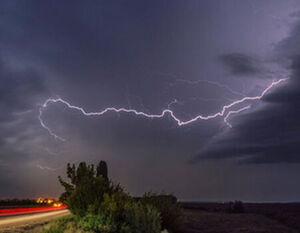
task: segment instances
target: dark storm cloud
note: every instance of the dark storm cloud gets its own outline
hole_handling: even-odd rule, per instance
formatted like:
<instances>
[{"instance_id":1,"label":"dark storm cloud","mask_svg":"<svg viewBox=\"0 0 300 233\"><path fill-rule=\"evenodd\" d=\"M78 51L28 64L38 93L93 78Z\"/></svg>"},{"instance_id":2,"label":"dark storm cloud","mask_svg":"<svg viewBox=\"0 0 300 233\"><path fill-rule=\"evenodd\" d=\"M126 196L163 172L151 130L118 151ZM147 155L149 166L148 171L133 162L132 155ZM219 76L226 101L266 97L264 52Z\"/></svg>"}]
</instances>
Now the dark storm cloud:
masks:
<instances>
[{"instance_id":1,"label":"dark storm cloud","mask_svg":"<svg viewBox=\"0 0 300 233\"><path fill-rule=\"evenodd\" d=\"M233 124L233 128L225 135L216 141L200 154L200 158L217 159L232 159L242 163L279 163L283 162L290 163L299 163L300 161L299 151L300 147L298 143L300 139L299 133L300 129L297 119L300 117L299 102L295 101L293 105L288 106L281 104L277 104L277 106L272 106L260 111L235 118L235 124Z\"/></svg>"},{"instance_id":2,"label":"dark storm cloud","mask_svg":"<svg viewBox=\"0 0 300 233\"><path fill-rule=\"evenodd\" d=\"M12 121L14 118L14 114L22 114L22 112L35 108L36 102L36 96L46 93L46 88L40 76L36 71L29 69L22 69L18 71L13 71L2 62L0 62L0 84L1 82L0 91L0 110L1 112L0 123L6 121Z\"/></svg>"},{"instance_id":3,"label":"dark storm cloud","mask_svg":"<svg viewBox=\"0 0 300 233\"><path fill-rule=\"evenodd\" d=\"M84 107L88 110L100 110L109 106L144 108L148 112L159 113L176 95L172 96L164 92L166 83L160 75L152 75L157 71L179 72L190 78L198 77L199 63L207 58L198 58L202 51L193 49L200 44L208 43L211 39L202 37L202 30L209 30L209 25L203 24L201 30L194 30L197 26L194 22L206 17L208 8L213 9L213 4L194 2L190 5L179 1L166 2L160 1L121 1L117 3L112 1L72 1L63 1L58 4L49 2L31 1L5 1L1 3L0 41L7 59L13 64L32 65L45 75L42 79L33 73L22 81L7 78L3 79L3 102L7 111L5 118L9 122L19 119L24 121L24 117L16 117L13 113L33 109L32 122L27 122L2 132L5 148L1 147L3 161L10 162L10 158L15 158L16 163L33 163L35 158L31 150L20 154L10 148L19 145L20 132L30 128L44 134L49 141L54 140L43 128L32 127L38 125L36 104L50 96L46 88L75 104ZM72 147L78 146L79 150L63 155L71 162L79 152L81 160L85 160L88 152L99 158L102 154L118 156L119 159L132 157L144 160L158 161L162 157L167 165L170 160L180 159L178 154L188 154L200 146L219 129L219 124L208 124L201 122L180 131L170 118L150 121L142 118L137 119L131 114L108 114L102 118L86 118L73 111L67 111L64 106L49 108L42 117L54 132L68 139L67 146ZM195 114L192 104L183 114L178 111L178 115L189 118ZM8 95L9 91L15 91L12 86L25 88L19 95L12 97ZM43 164L51 166L47 163L54 158L45 156L40 152L39 158ZM136 104L128 96L133 94L141 98L141 103ZM197 107L205 113L206 105L198 102ZM37 147L37 142L28 142L28 147ZM221 105L220 101L209 106ZM123 167L130 167L126 160ZM40 134L31 136L39 139ZM62 158L54 157L59 162ZM134 168L132 174L139 169Z\"/></svg>"},{"instance_id":4,"label":"dark storm cloud","mask_svg":"<svg viewBox=\"0 0 300 233\"><path fill-rule=\"evenodd\" d=\"M168 115L163 119L147 119L129 114L108 113L100 117L85 117L77 111L68 109L63 104L52 104L43 112L43 120L55 133L67 139L65 144L55 140L38 123L38 107L46 98L59 96L75 105L83 107L88 111L100 111L107 107L130 107L150 113L160 113L174 98L179 102L170 106L180 119L188 120L199 114L208 115L220 110L222 106L248 92L256 94L254 86L263 87L262 83L256 83L248 77L262 74L260 60L246 54L268 53L270 44L282 37L282 32L278 32L269 13L280 14L283 9L290 13L290 5L276 0L271 4L267 1L245 1L241 4L234 0L191 1L136 1L62 1L58 2L31 0L25 1L9 0L0 2L0 47L3 60L7 63L1 71L0 100L0 110L7 112L0 117L0 158L8 167L4 170L0 169L0 184L29 182L27 186L20 187L21 196L26 194L33 195L36 189L39 194L60 193L59 187L49 188L50 184L57 184L57 173L63 174L63 169L55 169L68 162L83 160L97 162L102 158L109 162L111 178L120 181L133 194L140 194L151 189L155 190L178 191L182 197L211 198L232 198L232 174L237 170L224 168L227 182L215 175L224 167L222 159L207 166L206 162L191 167L187 160L198 151L203 151L216 135L221 135L226 128L221 118L207 121L199 121L179 128ZM222 138L231 146L233 140L240 140L251 159L256 160L263 147L273 143L268 141L254 149L248 147L257 143L254 135L258 129L246 124L250 120L269 115L270 110L260 114L246 115L240 118L232 116L233 129ZM248 142L239 127L254 131L252 141ZM225 157L231 156L230 148L222 154L221 150L207 155ZM281 124L280 111L274 110L279 119L268 118L272 124ZM275 107L280 101L270 96L264 100ZM221 55L222 62L231 73L224 76L224 68L215 58ZM4 195L13 195L17 189L10 185ZM36 168L37 163L43 167L54 167L53 171ZM204 79L212 83L199 82L195 86L192 81ZM219 191L222 184L228 196ZM275 131L269 131L268 137L274 137ZM178 77L188 82L177 82ZM245 53L235 53L231 51L245 51ZM281 138L291 136L287 132ZM262 121L261 128L267 127ZM281 102L282 110L286 104ZM234 76L242 76L239 80ZM214 149L221 148L221 144Z\"/></svg>"},{"instance_id":5,"label":"dark storm cloud","mask_svg":"<svg viewBox=\"0 0 300 233\"><path fill-rule=\"evenodd\" d=\"M182 4L176 1L171 5L159 1L153 2L138 1L122 2L117 3L110 1L86 1L84 5L79 1L64 1L59 4L53 3L43 3L38 1L18 2L18 4L5 4L4 11L4 20L10 23L1 25L3 29L3 35L1 41L25 57L36 62L42 61L48 69L53 70L64 78L59 79L55 77L54 89L57 93L73 100L88 103L94 97L111 104L125 106L126 102L126 92L142 96L145 104L156 110L157 102L163 102L164 106L170 98L162 98L152 94L154 89L161 92L161 77L149 75L150 70L165 70L173 63L171 69L178 67L185 63L186 70L192 69L197 64L192 64L181 56L187 45L183 38L173 40L170 36L175 30L184 30L184 22L178 24L173 12L185 18L187 9L183 11L179 10ZM89 95L84 94L79 97L78 92L85 93L87 88ZM170 51L175 54L170 56ZM90 105L95 105L94 100Z\"/></svg>"},{"instance_id":6,"label":"dark storm cloud","mask_svg":"<svg viewBox=\"0 0 300 233\"><path fill-rule=\"evenodd\" d=\"M221 62L228 68L232 75L240 76L244 76L253 75L258 73L262 71L257 60L254 58L248 55L240 53L231 53L229 54L225 54L221 56L220 57Z\"/></svg>"},{"instance_id":7,"label":"dark storm cloud","mask_svg":"<svg viewBox=\"0 0 300 233\"><path fill-rule=\"evenodd\" d=\"M294 12L293 12L288 16L298 18L300 17L300 11L296 11Z\"/></svg>"},{"instance_id":8,"label":"dark storm cloud","mask_svg":"<svg viewBox=\"0 0 300 233\"><path fill-rule=\"evenodd\" d=\"M1 111L0 120L0 159L4 167L18 166L27 162L30 155L28 152L28 146L23 146L24 142L31 140L33 136L37 136L37 134L30 132L36 127L37 123L36 119L31 117L36 113L37 104L37 100L47 93L47 89L41 76L37 71L29 67L25 68L13 69L7 64L2 61L0 63L0 113ZM5 170L1 169L1 173L5 173ZM1 177L5 174L0 174Z\"/></svg>"},{"instance_id":9,"label":"dark storm cloud","mask_svg":"<svg viewBox=\"0 0 300 233\"><path fill-rule=\"evenodd\" d=\"M232 129L226 135L222 135L214 142L200 153L199 158L218 159L222 159L226 158L235 160L242 163L300 163L300 126L299 122L300 116L300 47L298 42L300 41L300 23L297 23L287 38L278 43L276 50L278 56L284 57L290 61L290 68L291 75L287 83L281 86L263 98L263 101L268 104L265 108L236 118Z\"/></svg>"}]
</instances>

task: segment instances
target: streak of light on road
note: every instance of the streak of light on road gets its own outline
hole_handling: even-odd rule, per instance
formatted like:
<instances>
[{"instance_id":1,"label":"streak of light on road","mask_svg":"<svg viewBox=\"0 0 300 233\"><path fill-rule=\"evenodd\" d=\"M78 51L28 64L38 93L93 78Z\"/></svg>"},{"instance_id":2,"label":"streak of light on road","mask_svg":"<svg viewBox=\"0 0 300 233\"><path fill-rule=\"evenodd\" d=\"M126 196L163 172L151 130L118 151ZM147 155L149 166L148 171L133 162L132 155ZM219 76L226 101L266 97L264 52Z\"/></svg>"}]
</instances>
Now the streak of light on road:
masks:
<instances>
[{"instance_id":1,"label":"streak of light on road","mask_svg":"<svg viewBox=\"0 0 300 233\"><path fill-rule=\"evenodd\" d=\"M61 209L65 209L67 207L63 205L64 206L57 207L51 206L33 207L21 208L16 208L0 209L0 218L1 216L18 215L22 214L37 213L49 211L53 211Z\"/></svg>"},{"instance_id":2,"label":"streak of light on road","mask_svg":"<svg viewBox=\"0 0 300 233\"><path fill-rule=\"evenodd\" d=\"M0 230L2 229L24 225L28 225L33 224L39 222L43 222L51 220L55 218L61 217L69 214L69 211L65 209L61 210L58 210L54 211L46 212L31 214L19 215L3 217L0 217Z\"/></svg>"}]
</instances>

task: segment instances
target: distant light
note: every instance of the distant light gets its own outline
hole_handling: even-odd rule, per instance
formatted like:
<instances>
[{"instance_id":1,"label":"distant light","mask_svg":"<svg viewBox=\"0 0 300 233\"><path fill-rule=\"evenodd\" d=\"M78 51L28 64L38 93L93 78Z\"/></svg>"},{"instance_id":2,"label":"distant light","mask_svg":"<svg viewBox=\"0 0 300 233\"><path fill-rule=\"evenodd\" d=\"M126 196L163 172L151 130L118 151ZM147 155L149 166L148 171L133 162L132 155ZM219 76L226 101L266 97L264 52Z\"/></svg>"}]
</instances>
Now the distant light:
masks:
<instances>
[{"instance_id":1,"label":"distant light","mask_svg":"<svg viewBox=\"0 0 300 233\"><path fill-rule=\"evenodd\" d=\"M61 207L62 205L62 203L60 202L56 202L52 205L55 207Z\"/></svg>"}]
</instances>

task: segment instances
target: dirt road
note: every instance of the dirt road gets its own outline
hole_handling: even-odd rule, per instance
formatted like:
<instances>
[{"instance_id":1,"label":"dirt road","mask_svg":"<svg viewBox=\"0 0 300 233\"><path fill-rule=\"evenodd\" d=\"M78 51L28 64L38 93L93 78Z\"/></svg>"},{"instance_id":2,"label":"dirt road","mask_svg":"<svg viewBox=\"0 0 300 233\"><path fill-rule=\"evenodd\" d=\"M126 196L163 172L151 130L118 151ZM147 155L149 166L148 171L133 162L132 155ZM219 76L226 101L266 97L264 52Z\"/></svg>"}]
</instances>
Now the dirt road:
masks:
<instances>
[{"instance_id":1,"label":"dirt road","mask_svg":"<svg viewBox=\"0 0 300 233\"><path fill-rule=\"evenodd\" d=\"M54 219L57 218L68 215L69 211L65 209L61 210L46 212L30 214L21 215L4 217L0 217L0 232L3 233L25 232L35 232L32 230L38 226L41 226ZM31 229L32 231L29 230Z\"/></svg>"}]
</instances>

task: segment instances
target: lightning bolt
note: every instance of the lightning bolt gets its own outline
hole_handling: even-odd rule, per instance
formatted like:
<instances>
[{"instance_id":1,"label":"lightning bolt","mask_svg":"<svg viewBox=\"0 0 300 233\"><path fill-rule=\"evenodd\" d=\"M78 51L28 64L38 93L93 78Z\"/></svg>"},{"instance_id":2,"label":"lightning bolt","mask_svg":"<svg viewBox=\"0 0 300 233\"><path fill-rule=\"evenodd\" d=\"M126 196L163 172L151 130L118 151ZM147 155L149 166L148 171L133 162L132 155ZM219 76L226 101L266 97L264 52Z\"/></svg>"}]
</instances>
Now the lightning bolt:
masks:
<instances>
[{"instance_id":1,"label":"lightning bolt","mask_svg":"<svg viewBox=\"0 0 300 233\"><path fill-rule=\"evenodd\" d=\"M238 110L229 110L230 108L248 101L260 100L268 92L274 87L288 80L288 78L283 78L276 81L274 81L266 88L263 91L260 95L256 96L247 96L240 99L234 101L229 104L223 106L221 111L215 113L211 115L198 115L189 120L184 121L175 116L174 112L170 108L170 103L167 109L164 109L161 113L157 114L150 114L140 111L133 109L124 108L108 107L101 111L97 112L87 112L84 108L73 105L61 98L55 98L57 99L51 98L47 99L42 105L39 110L39 114L38 118L42 127L50 133L53 137L62 141L65 141L65 139L57 135L43 122L42 118L43 110L48 107L49 104L54 103L60 103L66 105L69 109L73 109L78 111L82 113L83 115L88 116L99 116L103 115L108 112L125 113L129 113L151 119L162 118L167 115L168 115L175 121L178 126L184 126L190 124L199 120L206 120L213 119L219 117L225 116L223 120L229 127L233 127L227 121L230 115L237 114L250 108L251 106L249 105ZM175 104L174 100L171 104Z\"/></svg>"},{"instance_id":2,"label":"lightning bolt","mask_svg":"<svg viewBox=\"0 0 300 233\"><path fill-rule=\"evenodd\" d=\"M41 170L42 170L53 171L51 172L55 171L65 168L65 165L60 166L58 167L54 167L44 166L38 163L34 165L36 166L35 167L40 169ZM71 164L75 163L74 164L78 162L78 160L73 160L75 161L71 162Z\"/></svg>"},{"instance_id":3,"label":"lightning bolt","mask_svg":"<svg viewBox=\"0 0 300 233\"><path fill-rule=\"evenodd\" d=\"M36 164L36 167L42 170L55 171L59 169L61 168L52 168L47 166L43 166L39 164Z\"/></svg>"},{"instance_id":4,"label":"lightning bolt","mask_svg":"<svg viewBox=\"0 0 300 233\"><path fill-rule=\"evenodd\" d=\"M168 104L168 109L170 109L172 105L179 103L180 102L176 99L175 99Z\"/></svg>"},{"instance_id":5,"label":"lightning bolt","mask_svg":"<svg viewBox=\"0 0 300 233\"><path fill-rule=\"evenodd\" d=\"M42 106L41 108L40 106L38 118L40 123L43 128L47 130L50 135L54 137L54 138L64 142L65 141L66 141L65 139L57 135L53 132L52 131L43 121L42 119L42 115L43 111L42 110L47 107L48 103L48 100L50 100L49 98Z\"/></svg>"},{"instance_id":6,"label":"lightning bolt","mask_svg":"<svg viewBox=\"0 0 300 233\"><path fill-rule=\"evenodd\" d=\"M237 110L234 110L228 111L227 115L224 117L224 121L231 129L232 127L232 126L228 121L228 117L229 119L230 115L235 114L237 114L241 112L251 108L251 105L248 105L248 106L241 108Z\"/></svg>"}]
</instances>

